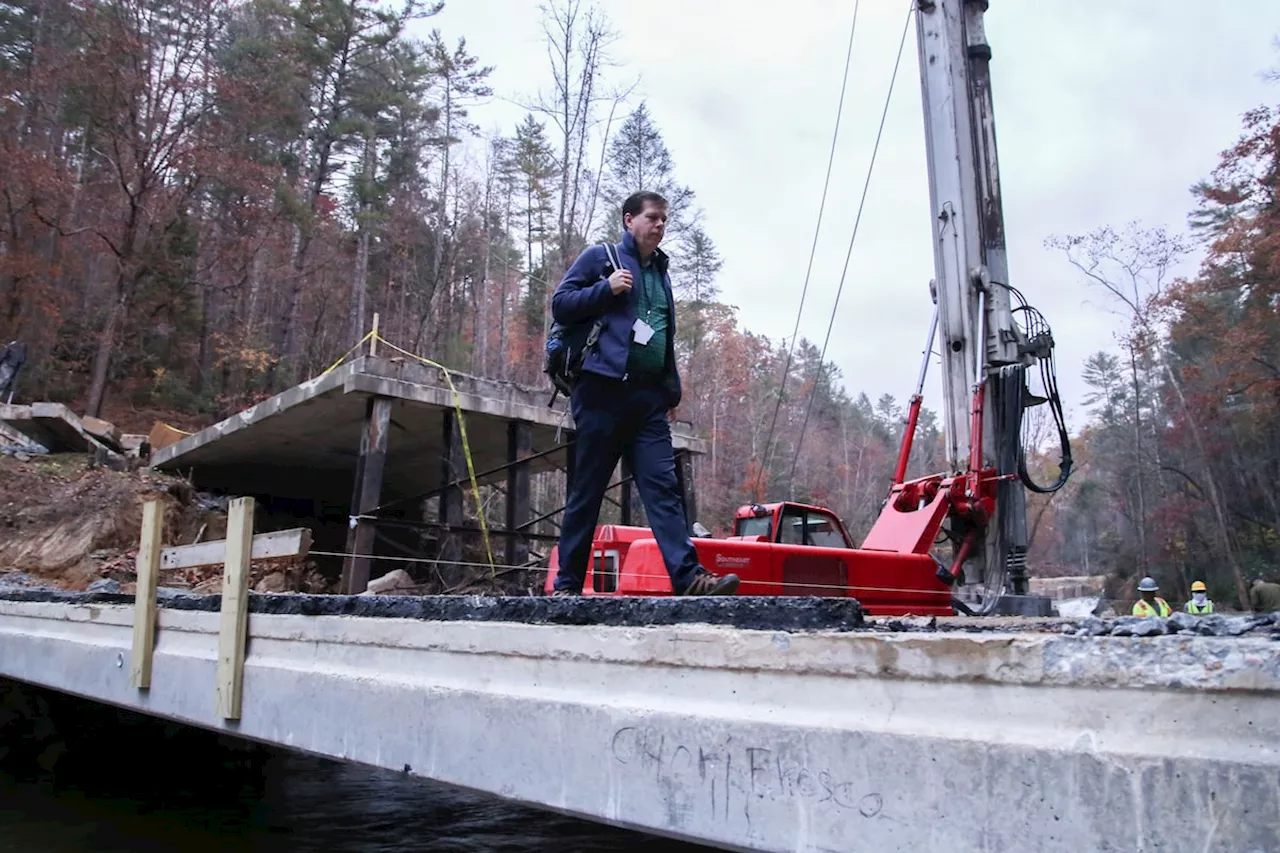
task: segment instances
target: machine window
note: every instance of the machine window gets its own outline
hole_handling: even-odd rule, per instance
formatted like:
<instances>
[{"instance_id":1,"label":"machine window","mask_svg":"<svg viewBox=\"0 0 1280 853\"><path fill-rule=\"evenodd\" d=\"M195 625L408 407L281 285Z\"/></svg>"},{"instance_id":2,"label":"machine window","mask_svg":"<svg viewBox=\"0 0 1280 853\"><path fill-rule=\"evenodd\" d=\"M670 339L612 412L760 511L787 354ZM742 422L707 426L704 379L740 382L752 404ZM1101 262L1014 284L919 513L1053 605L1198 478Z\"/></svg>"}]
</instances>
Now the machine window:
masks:
<instances>
[{"instance_id":1,"label":"machine window","mask_svg":"<svg viewBox=\"0 0 1280 853\"><path fill-rule=\"evenodd\" d=\"M592 587L594 592L601 593L612 593L617 591L618 585L618 573L619 551L610 549L602 552L598 550L593 552L592 579Z\"/></svg>"},{"instance_id":2,"label":"machine window","mask_svg":"<svg viewBox=\"0 0 1280 853\"><path fill-rule=\"evenodd\" d=\"M805 544L804 529L804 512L788 508L784 510L781 516L778 541L783 544L801 545Z\"/></svg>"},{"instance_id":3,"label":"machine window","mask_svg":"<svg viewBox=\"0 0 1280 853\"><path fill-rule=\"evenodd\" d=\"M806 543L813 546L835 548L846 548L847 544L835 519L827 513L811 512L806 514L805 525Z\"/></svg>"},{"instance_id":4,"label":"machine window","mask_svg":"<svg viewBox=\"0 0 1280 853\"><path fill-rule=\"evenodd\" d=\"M764 536L768 537L771 532L772 517L770 516L737 519L737 526L736 535L743 536Z\"/></svg>"}]
</instances>

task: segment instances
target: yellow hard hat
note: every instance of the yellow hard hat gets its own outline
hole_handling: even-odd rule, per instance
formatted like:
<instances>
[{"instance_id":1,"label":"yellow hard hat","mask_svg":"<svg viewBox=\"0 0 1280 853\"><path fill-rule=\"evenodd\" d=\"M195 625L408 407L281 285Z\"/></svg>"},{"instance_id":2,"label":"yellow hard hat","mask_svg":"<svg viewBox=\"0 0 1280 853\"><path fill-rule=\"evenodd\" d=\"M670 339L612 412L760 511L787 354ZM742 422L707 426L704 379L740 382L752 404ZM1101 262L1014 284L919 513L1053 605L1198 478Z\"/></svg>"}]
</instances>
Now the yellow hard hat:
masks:
<instances>
[{"instance_id":1,"label":"yellow hard hat","mask_svg":"<svg viewBox=\"0 0 1280 853\"><path fill-rule=\"evenodd\" d=\"M1192 583L1190 588L1192 592L1205 592L1207 589L1206 584L1202 581L1197 580Z\"/></svg>"}]
</instances>

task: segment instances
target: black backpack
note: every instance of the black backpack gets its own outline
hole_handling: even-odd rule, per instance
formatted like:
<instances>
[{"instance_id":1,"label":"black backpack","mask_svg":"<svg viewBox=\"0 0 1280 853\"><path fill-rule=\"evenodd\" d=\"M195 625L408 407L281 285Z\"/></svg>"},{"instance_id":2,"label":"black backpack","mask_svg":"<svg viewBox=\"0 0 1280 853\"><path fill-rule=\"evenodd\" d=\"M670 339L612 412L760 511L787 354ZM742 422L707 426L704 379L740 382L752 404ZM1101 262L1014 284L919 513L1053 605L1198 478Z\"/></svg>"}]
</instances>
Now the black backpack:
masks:
<instances>
[{"instance_id":1,"label":"black backpack","mask_svg":"<svg viewBox=\"0 0 1280 853\"><path fill-rule=\"evenodd\" d=\"M596 348L605 320L601 317L589 323L581 323L566 327L554 321L549 331L544 351L542 370L550 379L553 385L553 391L548 407L552 406L558 394L569 396L580 375L588 351ZM606 261L600 277L607 278L622 267L614 246L605 241Z\"/></svg>"}]
</instances>

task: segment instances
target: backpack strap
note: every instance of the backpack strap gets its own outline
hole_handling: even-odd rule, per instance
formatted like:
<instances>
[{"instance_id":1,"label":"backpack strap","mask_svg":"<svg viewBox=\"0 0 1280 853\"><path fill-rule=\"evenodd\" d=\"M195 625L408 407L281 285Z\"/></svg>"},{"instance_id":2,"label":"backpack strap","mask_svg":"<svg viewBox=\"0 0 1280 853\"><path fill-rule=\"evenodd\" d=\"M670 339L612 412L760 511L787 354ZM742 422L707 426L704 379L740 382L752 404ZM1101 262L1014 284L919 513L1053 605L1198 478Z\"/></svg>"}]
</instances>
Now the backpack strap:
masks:
<instances>
[{"instance_id":1,"label":"backpack strap","mask_svg":"<svg viewBox=\"0 0 1280 853\"><path fill-rule=\"evenodd\" d=\"M603 241L601 244L605 249L608 262L615 270L620 270L624 268L621 263L615 247L611 242Z\"/></svg>"}]
</instances>

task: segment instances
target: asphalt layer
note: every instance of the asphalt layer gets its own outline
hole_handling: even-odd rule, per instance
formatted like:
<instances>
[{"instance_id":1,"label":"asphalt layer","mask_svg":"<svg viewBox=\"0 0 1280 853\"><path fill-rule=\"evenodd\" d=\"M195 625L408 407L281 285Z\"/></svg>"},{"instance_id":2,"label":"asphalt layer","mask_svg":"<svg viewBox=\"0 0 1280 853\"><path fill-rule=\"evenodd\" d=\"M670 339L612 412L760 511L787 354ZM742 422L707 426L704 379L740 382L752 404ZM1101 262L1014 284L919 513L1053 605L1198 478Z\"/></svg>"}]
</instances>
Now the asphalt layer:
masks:
<instances>
[{"instance_id":1,"label":"asphalt layer","mask_svg":"<svg viewBox=\"0 0 1280 853\"><path fill-rule=\"evenodd\" d=\"M722 597L579 597L399 596L272 594L250 594L249 613L297 615L337 615L382 618L408 618L435 621L495 621L533 624L622 626L634 627L696 623L762 630L852 630L865 626L860 603L848 598L726 596ZM80 593L46 589L0 588L0 600L91 604L133 604L133 596L94 592ZM215 612L220 608L221 596L159 590L158 605L169 609Z\"/></svg>"},{"instance_id":2,"label":"asphalt layer","mask_svg":"<svg viewBox=\"0 0 1280 853\"><path fill-rule=\"evenodd\" d=\"M1232 637L1267 636L1280 641L1280 613L1194 616L1179 612L1166 619L1133 617L1072 619L1021 617L865 617L858 601L847 598L730 596L720 597L567 597L437 596L266 594L250 593L248 605L249 613L380 618L407 618L434 621L511 622L529 624L636 627L687 624L705 624L757 630L792 631L874 631L898 633L1051 633L1072 636L1158 637L1166 635ZM5 585L0 576L0 600L86 604L134 604L133 596L107 592L72 592L47 588ZM218 612L221 595L201 595L162 587L157 592L158 606L176 610Z\"/></svg>"}]
</instances>

